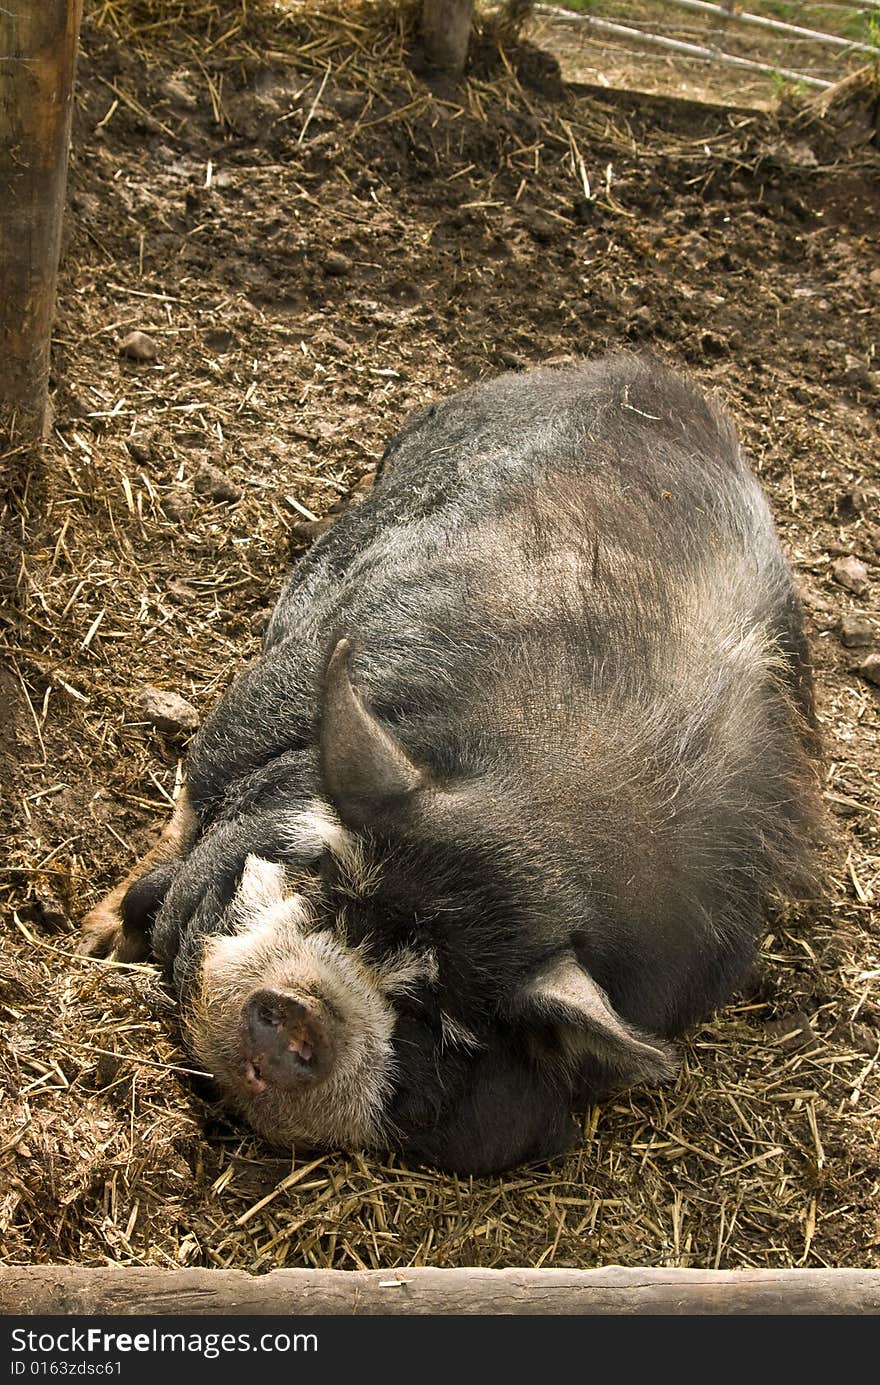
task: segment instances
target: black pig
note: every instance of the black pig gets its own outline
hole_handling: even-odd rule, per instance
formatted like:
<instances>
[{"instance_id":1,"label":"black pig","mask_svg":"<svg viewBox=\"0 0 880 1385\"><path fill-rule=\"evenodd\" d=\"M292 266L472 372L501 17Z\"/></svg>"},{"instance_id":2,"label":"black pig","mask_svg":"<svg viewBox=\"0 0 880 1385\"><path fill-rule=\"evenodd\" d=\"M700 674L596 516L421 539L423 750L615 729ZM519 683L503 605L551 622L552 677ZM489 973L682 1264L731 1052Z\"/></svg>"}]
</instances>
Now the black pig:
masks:
<instances>
[{"instance_id":1,"label":"black pig","mask_svg":"<svg viewBox=\"0 0 880 1385\"><path fill-rule=\"evenodd\" d=\"M85 921L84 949L133 959L151 950L174 980L190 1045L233 1106L274 1143L392 1148L456 1171L482 1173L555 1154L573 1143L572 1109L618 1086L663 1080L676 1071L671 1040L727 999L749 970L768 895L799 891L810 878L818 805L811 679L798 599L761 489L743 461L730 418L695 387L653 361L626 356L500 377L419 412L387 449L385 471L371 498L342 517L290 574L269 622L261 658L237 678L193 743L178 810L152 856Z\"/></svg>"}]
</instances>

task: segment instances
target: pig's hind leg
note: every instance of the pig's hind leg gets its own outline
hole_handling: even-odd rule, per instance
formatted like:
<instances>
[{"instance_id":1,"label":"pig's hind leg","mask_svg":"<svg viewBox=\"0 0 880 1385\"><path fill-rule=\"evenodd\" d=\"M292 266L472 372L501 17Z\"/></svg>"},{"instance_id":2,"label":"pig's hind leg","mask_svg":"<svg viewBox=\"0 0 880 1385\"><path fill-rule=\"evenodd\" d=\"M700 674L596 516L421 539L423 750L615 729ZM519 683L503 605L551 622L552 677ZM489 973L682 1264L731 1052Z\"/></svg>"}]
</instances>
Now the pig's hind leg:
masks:
<instances>
[{"instance_id":1,"label":"pig's hind leg","mask_svg":"<svg viewBox=\"0 0 880 1385\"><path fill-rule=\"evenodd\" d=\"M173 813L156 843L120 884L115 887L83 919L77 951L82 955L111 958L123 962L145 961L150 952L149 931L170 883L176 861L188 852L198 833L198 819L188 797L187 790L183 788L176 802Z\"/></svg>"}]
</instances>

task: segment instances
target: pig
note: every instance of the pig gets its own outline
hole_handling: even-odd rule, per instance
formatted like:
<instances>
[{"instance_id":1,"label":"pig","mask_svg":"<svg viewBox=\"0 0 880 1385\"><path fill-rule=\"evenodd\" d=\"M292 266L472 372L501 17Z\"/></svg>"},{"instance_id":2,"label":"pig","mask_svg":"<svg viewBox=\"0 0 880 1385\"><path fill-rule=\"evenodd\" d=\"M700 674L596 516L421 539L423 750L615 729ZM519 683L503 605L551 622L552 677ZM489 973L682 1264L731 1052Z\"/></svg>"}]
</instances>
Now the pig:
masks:
<instances>
[{"instance_id":1,"label":"pig","mask_svg":"<svg viewBox=\"0 0 880 1385\"><path fill-rule=\"evenodd\" d=\"M650 357L618 356L500 376L417 412L387 448L374 492L323 535L287 577L268 624L260 658L237 677L194 740L174 817L150 857L85 919L82 950L127 961L153 956L175 988L187 1043L232 1109L275 1145L388 1151L461 1174L484 1175L561 1154L578 1143L573 1113L619 1089L673 1079L677 1038L724 1003L748 975L771 896L798 897L813 890L822 817L816 775L819 745L801 606L763 492L743 457L729 414L695 385Z\"/></svg>"}]
</instances>

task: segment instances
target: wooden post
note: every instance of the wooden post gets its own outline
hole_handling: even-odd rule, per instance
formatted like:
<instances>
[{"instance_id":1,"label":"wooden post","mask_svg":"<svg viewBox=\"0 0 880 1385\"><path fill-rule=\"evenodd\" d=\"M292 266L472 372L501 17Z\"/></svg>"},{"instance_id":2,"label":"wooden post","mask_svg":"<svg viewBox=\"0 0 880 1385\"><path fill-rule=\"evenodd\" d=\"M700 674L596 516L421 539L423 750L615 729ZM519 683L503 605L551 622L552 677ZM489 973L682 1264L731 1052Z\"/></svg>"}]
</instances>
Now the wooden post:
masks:
<instances>
[{"instance_id":1,"label":"wooden post","mask_svg":"<svg viewBox=\"0 0 880 1385\"><path fill-rule=\"evenodd\" d=\"M439 74L453 78L459 78L464 71L473 16L474 0L422 0L422 29L426 52L431 65Z\"/></svg>"},{"instance_id":2,"label":"wooden post","mask_svg":"<svg viewBox=\"0 0 880 1385\"><path fill-rule=\"evenodd\" d=\"M82 0L3 0L0 10L0 453L29 448L42 439L46 414L50 343L65 192L74 73Z\"/></svg>"}]
</instances>

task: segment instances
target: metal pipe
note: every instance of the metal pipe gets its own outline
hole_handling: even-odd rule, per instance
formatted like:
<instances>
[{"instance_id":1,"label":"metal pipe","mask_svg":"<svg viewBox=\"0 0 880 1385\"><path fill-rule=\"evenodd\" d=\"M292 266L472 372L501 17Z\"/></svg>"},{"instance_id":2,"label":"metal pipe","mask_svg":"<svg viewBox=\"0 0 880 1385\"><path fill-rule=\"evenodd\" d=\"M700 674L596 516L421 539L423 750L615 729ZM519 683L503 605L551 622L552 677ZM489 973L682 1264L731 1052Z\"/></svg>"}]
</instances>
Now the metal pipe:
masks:
<instances>
[{"instance_id":1,"label":"metal pipe","mask_svg":"<svg viewBox=\"0 0 880 1385\"><path fill-rule=\"evenodd\" d=\"M545 5L538 5L535 13L546 15L561 22L583 23L599 30L706 61L714 62L768 75L778 75L788 80L819 89L829 89L834 83L788 69L733 56L716 49L677 40L663 38L653 34L583 14L575 14Z\"/></svg>"}]
</instances>

